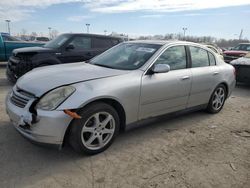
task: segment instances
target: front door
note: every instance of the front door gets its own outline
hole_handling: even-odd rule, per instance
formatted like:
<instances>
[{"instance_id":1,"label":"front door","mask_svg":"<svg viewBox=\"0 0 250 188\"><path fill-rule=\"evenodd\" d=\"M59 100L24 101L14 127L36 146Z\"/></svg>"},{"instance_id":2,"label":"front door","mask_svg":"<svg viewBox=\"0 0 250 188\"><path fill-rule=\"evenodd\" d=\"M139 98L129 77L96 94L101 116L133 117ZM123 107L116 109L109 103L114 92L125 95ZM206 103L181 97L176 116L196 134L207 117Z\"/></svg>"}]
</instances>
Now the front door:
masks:
<instances>
[{"instance_id":1,"label":"front door","mask_svg":"<svg viewBox=\"0 0 250 188\"><path fill-rule=\"evenodd\" d=\"M188 98L190 92L192 79L191 70L187 66L187 61L186 50L185 46L174 46L169 48L161 54L154 64L168 64L170 67L170 71L166 73L145 74L142 78L141 94L140 105L139 119L143 119L183 109L185 109L187 104Z\"/></svg>"}]
</instances>

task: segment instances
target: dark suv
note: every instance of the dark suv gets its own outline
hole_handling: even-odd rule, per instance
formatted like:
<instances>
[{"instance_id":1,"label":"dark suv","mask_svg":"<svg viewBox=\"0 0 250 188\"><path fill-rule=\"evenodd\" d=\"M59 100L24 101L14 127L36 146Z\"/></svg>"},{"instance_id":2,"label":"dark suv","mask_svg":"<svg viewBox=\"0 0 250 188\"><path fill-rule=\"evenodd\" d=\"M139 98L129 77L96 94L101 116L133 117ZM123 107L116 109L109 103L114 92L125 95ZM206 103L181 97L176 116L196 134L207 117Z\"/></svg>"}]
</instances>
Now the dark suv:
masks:
<instances>
[{"instance_id":1,"label":"dark suv","mask_svg":"<svg viewBox=\"0 0 250 188\"><path fill-rule=\"evenodd\" d=\"M64 63L79 62L88 60L123 41L121 38L100 35L86 34L74 34L70 33L68 34L63 34L41 47L33 47L21 48L13 50L12 56L9 59L7 66L6 73L8 80L12 82L16 82L16 80L27 72L35 68L44 66Z\"/></svg>"}]
</instances>

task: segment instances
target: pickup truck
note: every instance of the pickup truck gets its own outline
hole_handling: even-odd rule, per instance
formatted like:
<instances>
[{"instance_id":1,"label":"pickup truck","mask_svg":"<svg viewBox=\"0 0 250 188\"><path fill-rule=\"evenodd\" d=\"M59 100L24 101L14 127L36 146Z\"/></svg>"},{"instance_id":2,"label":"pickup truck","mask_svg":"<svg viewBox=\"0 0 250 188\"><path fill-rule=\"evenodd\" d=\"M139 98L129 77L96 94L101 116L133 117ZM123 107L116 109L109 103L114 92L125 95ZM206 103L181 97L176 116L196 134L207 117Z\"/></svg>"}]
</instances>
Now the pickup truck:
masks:
<instances>
[{"instance_id":1,"label":"pickup truck","mask_svg":"<svg viewBox=\"0 0 250 188\"><path fill-rule=\"evenodd\" d=\"M56 38L48 42L42 47L30 47L18 49L15 49L12 54L8 61L6 71L7 79L11 82L16 82L16 80L27 72L35 68L53 65L66 63L70 63L87 61L99 54L123 41L121 38L111 36L90 34L78 33L66 33L60 35Z\"/></svg>"},{"instance_id":2,"label":"pickup truck","mask_svg":"<svg viewBox=\"0 0 250 188\"><path fill-rule=\"evenodd\" d=\"M223 52L224 60L226 63L230 63L233 60L243 57L249 52L250 52L250 43L241 43L239 44L231 49L232 50L228 50Z\"/></svg>"},{"instance_id":3,"label":"pickup truck","mask_svg":"<svg viewBox=\"0 0 250 188\"><path fill-rule=\"evenodd\" d=\"M43 44L45 43L31 42L22 41L18 39L15 39L17 38L11 36L7 33L0 33L0 61L7 61L12 54L12 52L14 49L26 47L41 46L45 45Z\"/></svg>"}]
</instances>

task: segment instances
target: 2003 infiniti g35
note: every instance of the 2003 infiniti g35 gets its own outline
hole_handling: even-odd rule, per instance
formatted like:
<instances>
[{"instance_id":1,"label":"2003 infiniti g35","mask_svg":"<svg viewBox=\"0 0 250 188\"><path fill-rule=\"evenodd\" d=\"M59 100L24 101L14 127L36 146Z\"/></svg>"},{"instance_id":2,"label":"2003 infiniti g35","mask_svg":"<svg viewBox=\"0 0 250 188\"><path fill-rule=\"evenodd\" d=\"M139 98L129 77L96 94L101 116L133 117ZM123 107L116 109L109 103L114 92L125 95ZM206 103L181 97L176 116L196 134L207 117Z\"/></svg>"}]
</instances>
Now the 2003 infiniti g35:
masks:
<instances>
[{"instance_id":1,"label":"2003 infiniti g35","mask_svg":"<svg viewBox=\"0 0 250 188\"><path fill-rule=\"evenodd\" d=\"M6 98L7 112L16 129L25 137L35 142L61 146L67 136L72 147L77 151L82 153L93 154L99 153L109 147L116 136L126 125L148 118L195 107L205 108L209 113L216 113L220 111L235 85L234 68L223 61L209 49L199 44L183 42L149 41L134 41L123 43L114 47L86 63L81 63L58 65L36 69L21 77Z\"/></svg>"}]
</instances>

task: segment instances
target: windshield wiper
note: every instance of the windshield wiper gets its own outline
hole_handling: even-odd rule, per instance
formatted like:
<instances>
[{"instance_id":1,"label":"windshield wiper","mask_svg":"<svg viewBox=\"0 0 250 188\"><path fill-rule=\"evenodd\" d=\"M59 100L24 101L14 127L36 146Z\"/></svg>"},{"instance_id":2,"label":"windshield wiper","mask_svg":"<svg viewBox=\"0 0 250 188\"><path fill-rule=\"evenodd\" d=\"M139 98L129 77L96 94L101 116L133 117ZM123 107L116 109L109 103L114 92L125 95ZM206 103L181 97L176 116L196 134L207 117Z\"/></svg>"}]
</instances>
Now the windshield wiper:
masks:
<instances>
[{"instance_id":1,"label":"windshield wiper","mask_svg":"<svg viewBox=\"0 0 250 188\"><path fill-rule=\"evenodd\" d=\"M92 64L94 65L101 66L102 67L114 69L113 67L107 65L99 64Z\"/></svg>"}]
</instances>

